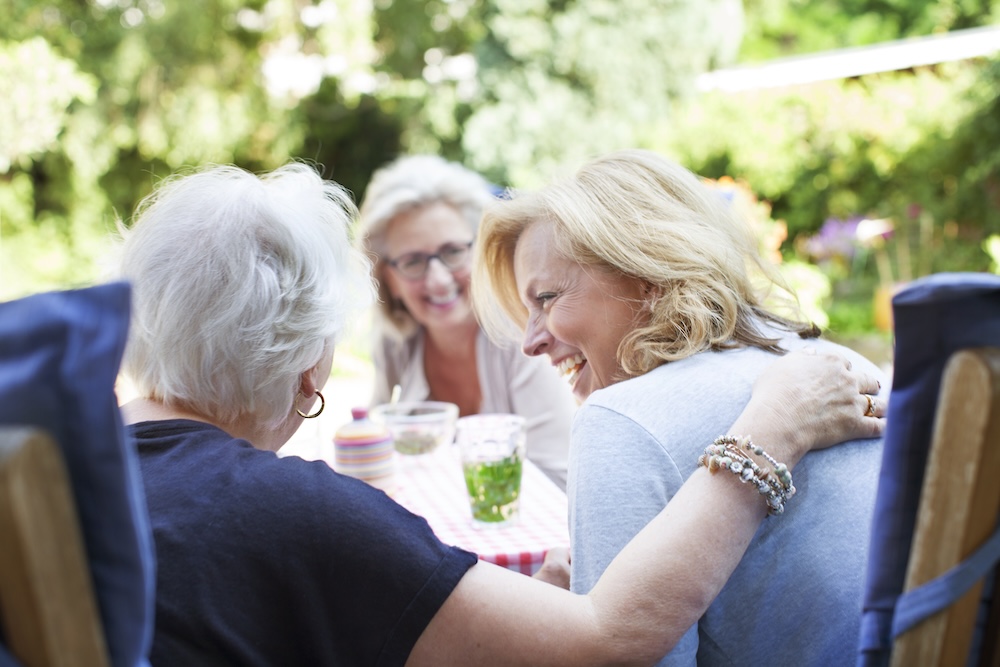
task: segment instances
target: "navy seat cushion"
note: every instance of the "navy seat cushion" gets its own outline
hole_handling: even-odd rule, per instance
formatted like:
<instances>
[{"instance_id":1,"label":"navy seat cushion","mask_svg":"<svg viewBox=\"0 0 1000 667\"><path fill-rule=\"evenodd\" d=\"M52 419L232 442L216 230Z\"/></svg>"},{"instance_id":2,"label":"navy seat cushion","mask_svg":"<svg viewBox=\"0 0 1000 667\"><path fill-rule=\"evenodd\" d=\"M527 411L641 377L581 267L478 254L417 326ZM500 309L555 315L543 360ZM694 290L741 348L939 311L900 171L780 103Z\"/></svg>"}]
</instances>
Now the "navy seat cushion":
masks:
<instances>
[{"instance_id":1,"label":"navy seat cushion","mask_svg":"<svg viewBox=\"0 0 1000 667\"><path fill-rule=\"evenodd\" d=\"M60 445L73 487L112 663L116 667L147 665L153 626L154 576L154 552L136 454L126 441L114 388L126 341L130 310L130 286L125 283L113 283L84 289L40 294L0 304L0 425L35 425L46 429Z\"/></svg>"}]
</instances>

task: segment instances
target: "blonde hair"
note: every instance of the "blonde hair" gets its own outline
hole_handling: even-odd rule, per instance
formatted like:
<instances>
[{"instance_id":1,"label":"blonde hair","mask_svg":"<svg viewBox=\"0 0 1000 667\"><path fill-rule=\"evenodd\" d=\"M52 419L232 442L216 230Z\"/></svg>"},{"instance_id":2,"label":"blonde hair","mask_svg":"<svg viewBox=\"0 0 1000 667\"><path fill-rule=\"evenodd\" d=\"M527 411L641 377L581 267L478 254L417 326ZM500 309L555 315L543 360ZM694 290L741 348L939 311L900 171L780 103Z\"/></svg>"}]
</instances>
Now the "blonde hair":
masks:
<instances>
[{"instance_id":1,"label":"blonde hair","mask_svg":"<svg viewBox=\"0 0 1000 667\"><path fill-rule=\"evenodd\" d=\"M367 188L360 210L360 223L356 235L356 245L368 255L373 263L379 298L377 316L384 332L402 338L408 338L420 327L401 303L395 303L384 277L387 269L385 238L389 224L398 216L418 208L436 203L445 203L459 212L475 233L481 217L483 207L493 199L491 186L483 177L461 165L433 155L413 155L399 158L375 172Z\"/></svg>"},{"instance_id":2,"label":"blonde hair","mask_svg":"<svg viewBox=\"0 0 1000 667\"><path fill-rule=\"evenodd\" d=\"M556 182L534 193L514 193L509 200L495 202L485 210L476 249L472 282L473 300L481 324L493 337L510 333L512 323L523 329L528 314L518 295L512 259L518 240L528 226L540 220L554 225L556 252L575 262L630 277L650 286L649 321L626 335L618 351L618 360L627 376L641 375L666 362L682 359L703 351L752 346L781 353L777 339L766 336L760 325L764 323L808 337L820 335L815 325L783 317L763 307L764 300L776 287L795 299L775 268L762 257L753 231L719 195L711 191L692 172L650 151L624 150L598 158L583 166L572 178Z\"/></svg>"}]
</instances>

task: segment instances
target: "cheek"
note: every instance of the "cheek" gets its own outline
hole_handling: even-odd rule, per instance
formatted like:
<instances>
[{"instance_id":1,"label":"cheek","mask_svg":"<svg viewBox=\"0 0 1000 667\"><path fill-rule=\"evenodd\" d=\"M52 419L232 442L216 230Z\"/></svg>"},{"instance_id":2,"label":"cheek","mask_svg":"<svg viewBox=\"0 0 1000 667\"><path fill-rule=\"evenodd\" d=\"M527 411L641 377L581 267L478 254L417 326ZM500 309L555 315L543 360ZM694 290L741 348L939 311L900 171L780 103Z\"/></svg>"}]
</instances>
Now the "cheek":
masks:
<instances>
[{"instance_id":1,"label":"cheek","mask_svg":"<svg viewBox=\"0 0 1000 667\"><path fill-rule=\"evenodd\" d=\"M586 324L586 318L582 323L574 308L557 307L552 308L544 319L545 328L554 339L581 349L588 344L589 340Z\"/></svg>"},{"instance_id":2,"label":"cheek","mask_svg":"<svg viewBox=\"0 0 1000 667\"><path fill-rule=\"evenodd\" d=\"M414 296L415 290L419 283L413 283L403 280L390 270L385 273L386 284L390 295L393 299L401 300L409 308L416 297Z\"/></svg>"},{"instance_id":3,"label":"cheek","mask_svg":"<svg viewBox=\"0 0 1000 667\"><path fill-rule=\"evenodd\" d=\"M463 290L467 290L470 284L471 280L471 271L466 270L453 274L453 277L456 282Z\"/></svg>"}]
</instances>

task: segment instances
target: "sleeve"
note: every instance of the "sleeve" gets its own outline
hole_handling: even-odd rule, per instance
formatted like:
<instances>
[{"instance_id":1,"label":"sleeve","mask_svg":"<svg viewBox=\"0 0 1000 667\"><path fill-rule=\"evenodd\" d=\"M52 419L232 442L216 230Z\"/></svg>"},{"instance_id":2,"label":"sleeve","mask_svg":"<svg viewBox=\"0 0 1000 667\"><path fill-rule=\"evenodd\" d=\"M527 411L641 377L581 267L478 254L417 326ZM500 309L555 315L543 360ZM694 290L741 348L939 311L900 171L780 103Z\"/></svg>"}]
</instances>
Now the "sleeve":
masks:
<instances>
[{"instance_id":1,"label":"sleeve","mask_svg":"<svg viewBox=\"0 0 1000 667\"><path fill-rule=\"evenodd\" d=\"M571 579L573 592L583 594L590 591L613 559L636 534L663 509L684 482L684 478L674 461L658 438L633 420L605 407L586 404L579 409L572 430L570 505L570 532L572 548ZM694 665L698 646L698 634L696 623L685 635L670 654L657 664L663 666Z\"/></svg>"},{"instance_id":2,"label":"sleeve","mask_svg":"<svg viewBox=\"0 0 1000 667\"><path fill-rule=\"evenodd\" d=\"M567 384L547 361L539 357L527 357L515 349L510 367L512 373L507 390L509 394L513 412L527 418L527 457L542 470L562 489L566 489L570 436L570 432L577 405Z\"/></svg>"},{"instance_id":3,"label":"sleeve","mask_svg":"<svg viewBox=\"0 0 1000 667\"><path fill-rule=\"evenodd\" d=\"M282 468L286 490L294 480L295 489L283 511L270 515L275 549L283 548L281 544L309 544L307 552L283 559L286 568L293 559L305 566L282 577L291 592L289 604L317 612L311 615L336 625L323 631L336 636L345 650L360 650L343 664L403 665L419 636L461 579L478 560L476 554L442 543L434 534L426 520L406 510L382 492L360 481L322 468L322 462L304 462ZM309 582L303 587L289 581L294 579Z\"/></svg>"}]
</instances>

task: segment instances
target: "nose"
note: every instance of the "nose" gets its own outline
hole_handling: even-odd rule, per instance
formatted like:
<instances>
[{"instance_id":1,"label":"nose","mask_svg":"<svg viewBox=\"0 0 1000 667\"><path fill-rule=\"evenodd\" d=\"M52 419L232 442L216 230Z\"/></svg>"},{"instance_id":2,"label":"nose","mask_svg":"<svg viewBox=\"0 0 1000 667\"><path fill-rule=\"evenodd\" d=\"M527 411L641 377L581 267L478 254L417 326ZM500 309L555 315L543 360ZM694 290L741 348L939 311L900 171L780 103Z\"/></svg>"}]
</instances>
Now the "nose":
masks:
<instances>
[{"instance_id":1,"label":"nose","mask_svg":"<svg viewBox=\"0 0 1000 667\"><path fill-rule=\"evenodd\" d=\"M435 257L429 260L425 279L429 285L444 284L450 284L453 280L453 274L439 258Z\"/></svg>"},{"instance_id":2,"label":"nose","mask_svg":"<svg viewBox=\"0 0 1000 667\"><path fill-rule=\"evenodd\" d=\"M523 353L528 356L538 356L547 352L551 345L553 338L539 318L535 317L530 317L526 325L523 337L522 348Z\"/></svg>"}]
</instances>

